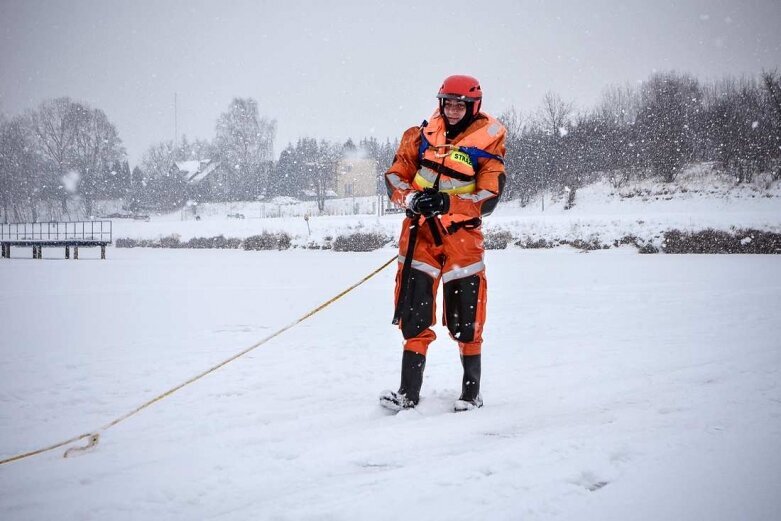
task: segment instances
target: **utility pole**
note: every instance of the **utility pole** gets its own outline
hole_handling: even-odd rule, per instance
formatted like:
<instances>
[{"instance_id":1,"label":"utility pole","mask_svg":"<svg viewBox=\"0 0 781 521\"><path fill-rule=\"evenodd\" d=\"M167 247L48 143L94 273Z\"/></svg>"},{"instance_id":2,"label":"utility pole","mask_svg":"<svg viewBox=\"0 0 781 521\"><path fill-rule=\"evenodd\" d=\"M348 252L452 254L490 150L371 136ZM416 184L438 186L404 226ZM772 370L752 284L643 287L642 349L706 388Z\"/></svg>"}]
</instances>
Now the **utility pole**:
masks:
<instances>
[{"instance_id":1,"label":"utility pole","mask_svg":"<svg viewBox=\"0 0 781 521\"><path fill-rule=\"evenodd\" d=\"M178 125L177 102L177 94L175 91L174 96L174 145L175 149L178 145L177 146L178 134Z\"/></svg>"}]
</instances>

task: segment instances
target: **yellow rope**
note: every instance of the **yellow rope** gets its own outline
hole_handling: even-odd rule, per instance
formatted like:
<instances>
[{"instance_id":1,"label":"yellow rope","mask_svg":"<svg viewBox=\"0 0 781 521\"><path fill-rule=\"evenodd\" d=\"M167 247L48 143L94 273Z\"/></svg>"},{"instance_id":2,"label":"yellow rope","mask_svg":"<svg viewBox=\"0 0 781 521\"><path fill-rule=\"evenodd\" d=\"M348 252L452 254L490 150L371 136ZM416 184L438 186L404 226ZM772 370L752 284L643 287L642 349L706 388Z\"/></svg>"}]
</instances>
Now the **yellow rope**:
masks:
<instances>
[{"instance_id":1,"label":"yellow rope","mask_svg":"<svg viewBox=\"0 0 781 521\"><path fill-rule=\"evenodd\" d=\"M88 438L88 444L84 447L70 449L64 453L64 457L68 457L73 451L86 450L98 444L100 433L118 424L157 402L171 395L177 391L217 370L257 348L322 310L377 274L397 259L396 255L359 281L291 323L240 352L180 384L149 400L136 408L101 427L96 431L82 434L61 442L42 448L0 460L1 465L33 456L62 447L83 439Z\"/></svg>"}]
</instances>

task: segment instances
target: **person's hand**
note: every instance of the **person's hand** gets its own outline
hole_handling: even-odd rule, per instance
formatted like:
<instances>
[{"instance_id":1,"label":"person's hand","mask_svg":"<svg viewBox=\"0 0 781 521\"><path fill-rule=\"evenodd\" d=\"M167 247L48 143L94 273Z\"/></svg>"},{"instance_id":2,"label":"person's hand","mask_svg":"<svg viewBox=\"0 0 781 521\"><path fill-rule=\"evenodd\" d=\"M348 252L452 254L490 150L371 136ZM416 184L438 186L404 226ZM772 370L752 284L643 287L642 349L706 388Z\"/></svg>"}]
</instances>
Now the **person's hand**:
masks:
<instances>
[{"instance_id":1,"label":"person's hand","mask_svg":"<svg viewBox=\"0 0 781 521\"><path fill-rule=\"evenodd\" d=\"M415 194L411 200L409 208L415 213L428 217L447 212L449 208L449 196L442 192L437 191L432 188L428 188Z\"/></svg>"}]
</instances>

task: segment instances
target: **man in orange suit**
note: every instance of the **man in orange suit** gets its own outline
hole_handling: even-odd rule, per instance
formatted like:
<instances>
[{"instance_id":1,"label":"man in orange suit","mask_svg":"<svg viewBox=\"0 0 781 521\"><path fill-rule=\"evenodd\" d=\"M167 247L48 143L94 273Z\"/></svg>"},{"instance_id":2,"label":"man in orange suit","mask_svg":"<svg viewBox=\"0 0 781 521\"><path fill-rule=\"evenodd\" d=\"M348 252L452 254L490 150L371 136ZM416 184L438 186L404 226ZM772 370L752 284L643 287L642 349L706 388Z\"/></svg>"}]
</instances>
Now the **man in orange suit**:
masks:
<instances>
[{"instance_id":1,"label":"man in orange suit","mask_svg":"<svg viewBox=\"0 0 781 521\"><path fill-rule=\"evenodd\" d=\"M471 410L483 406L480 389L482 333L486 317L487 291L481 218L494 210L504 187L505 128L497 119L481 111L482 91L478 80L470 76L456 75L445 79L438 93L439 106L430 119L404 133L393 163L384 177L391 201L405 209L407 214L403 224L399 243L400 253L396 279L394 324L398 324L404 339L400 387L398 391L384 391L380 396L380 405L393 410L413 408L418 404L428 346L437 337L431 327L436 321L435 301L440 279L443 283L443 319L452 338L458 343L463 367L462 391L453 408L457 411Z\"/></svg>"}]
</instances>

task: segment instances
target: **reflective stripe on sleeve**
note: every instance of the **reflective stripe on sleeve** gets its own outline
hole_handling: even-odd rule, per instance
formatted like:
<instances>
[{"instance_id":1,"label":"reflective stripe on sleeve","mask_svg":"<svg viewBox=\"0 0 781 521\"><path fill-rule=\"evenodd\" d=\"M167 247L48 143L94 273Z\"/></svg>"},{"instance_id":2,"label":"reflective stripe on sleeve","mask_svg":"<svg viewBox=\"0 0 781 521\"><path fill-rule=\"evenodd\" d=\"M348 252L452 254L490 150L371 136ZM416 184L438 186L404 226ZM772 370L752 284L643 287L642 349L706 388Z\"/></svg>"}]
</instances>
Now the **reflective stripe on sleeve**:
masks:
<instances>
[{"instance_id":1,"label":"reflective stripe on sleeve","mask_svg":"<svg viewBox=\"0 0 781 521\"><path fill-rule=\"evenodd\" d=\"M388 183L389 183L396 189L406 190L411 188L411 186L400 178L398 174L390 172L386 174L386 179Z\"/></svg>"},{"instance_id":2,"label":"reflective stripe on sleeve","mask_svg":"<svg viewBox=\"0 0 781 521\"><path fill-rule=\"evenodd\" d=\"M486 190L481 190L480 192L472 194L458 194L459 198L471 201L475 203L478 203L491 198L492 197L496 196L496 194L490 191Z\"/></svg>"}]
</instances>

